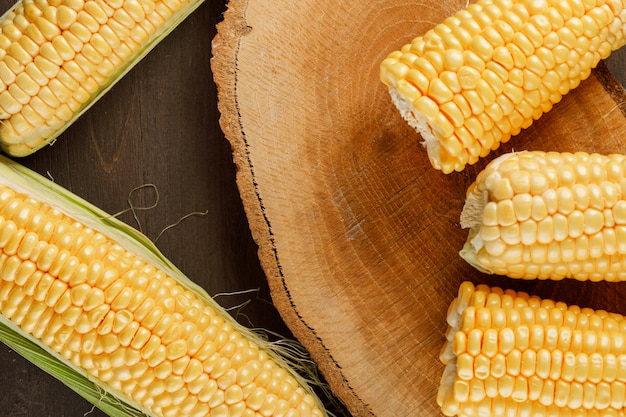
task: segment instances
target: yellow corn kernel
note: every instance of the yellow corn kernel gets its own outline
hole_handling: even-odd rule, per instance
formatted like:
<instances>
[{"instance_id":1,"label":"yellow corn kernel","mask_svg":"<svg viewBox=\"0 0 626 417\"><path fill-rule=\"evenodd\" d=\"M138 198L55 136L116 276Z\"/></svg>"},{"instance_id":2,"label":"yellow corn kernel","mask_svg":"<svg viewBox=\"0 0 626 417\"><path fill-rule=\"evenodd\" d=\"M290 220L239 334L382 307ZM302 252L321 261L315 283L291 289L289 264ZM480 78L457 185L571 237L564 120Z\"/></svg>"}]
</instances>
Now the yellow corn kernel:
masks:
<instances>
[{"instance_id":1,"label":"yellow corn kernel","mask_svg":"<svg viewBox=\"0 0 626 417\"><path fill-rule=\"evenodd\" d=\"M624 323L623 316L564 304L532 297L528 299L531 303L505 303L508 297L524 299L528 294L464 282L459 288L458 295L448 310L449 336L442 349L454 353L447 358L437 397L437 401L444 415L464 417L481 415L516 416L525 415L569 415L580 410L587 415L619 415L625 401L626 385L618 378L626 365L623 346L611 344L610 339L622 340L625 336L617 323ZM497 344L498 353L489 357L479 351L472 353L468 351L458 354L448 348L452 340L467 338L476 328L470 312L480 308L483 315L515 317L516 313L525 316L527 322L533 322L532 329L521 325L515 320L508 320L500 327L490 327L482 332L506 333L508 338L524 338L528 336L535 341L528 342L518 341L519 349L501 349L512 344ZM545 320L546 315L572 318L554 325ZM582 323L596 323L593 327L579 328ZM488 305L483 302L487 299L493 300ZM485 318L481 321L486 324L489 319ZM551 410L549 414L545 414L546 408ZM549 312L543 305L550 306ZM553 340L563 340L557 344Z\"/></svg>"},{"instance_id":2,"label":"yellow corn kernel","mask_svg":"<svg viewBox=\"0 0 626 417\"><path fill-rule=\"evenodd\" d=\"M0 35L0 106L0 147L12 156L25 156L51 142L122 75L182 19L173 16L186 16L200 4L200 0L165 1L131 0L96 1L90 0L39 1L19 0L0 24L2 31ZM23 109L19 106L28 104L31 99L37 102ZM90 85L84 84L88 76ZM23 73L31 78L25 80ZM40 106L43 101L48 108ZM51 90L56 97L51 99ZM39 84L40 91L33 83ZM67 72L59 72L62 67Z\"/></svg>"},{"instance_id":3,"label":"yellow corn kernel","mask_svg":"<svg viewBox=\"0 0 626 417\"><path fill-rule=\"evenodd\" d=\"M462 170L527 127L588 76L601 59L622 46L626 41L622 30L625 6L618 2L609 7L602 3L590 3L586 11L574 0L542 1L539 8L530 1L515 0L495 3L490 0L479 0L414 39L399 50L391 52L380 64L380 79L389 89L392 100L407 121L423 138L431 164L445 173ZM445 121L434 116L440 110L449 116L443 109L444 104L457 101L462 96L471 107L474 115L485 115L493 121L489 130L495 140L481 141L482 135L475 135L469 142L463 135L464 129L450 130L441 125ZM401 86L412 83L419 87L421 99L430 99L438 106L425 112L418 104L413 93ZM454 125L472 131L467 125L470 116L454 113ZM458 85L449 83L455 73ZM572 15L572 9L584 11L579 15ZM463 145L454 147L444 145L457 142ZM468 159L468 154L477 156Z\"/></svg>"},{"instance_id":4,"label":"yellow corn kernel","mask_svg":"<svg viewBox=\"0 0 626 417\"><path fill-rule=\"evenodd\" d=\"M590 154L582 152L564 153L534 151L505 154L488 165L478 176L468 191L465 206L461 215L461 225L472 231L460 255L481 271L523 279L563 279L620 281L626 279L626 237L623 225L626 213L626 196L621 177L611 175L616 166L626 167L626 156ZM527 257L512 256L513 250L529 253ZM509 178L517 178L512 182L507 182Z\"/></svg>"},{"instance_id":5,"label":"yellow corn kernel","mask_svg":"<svg viewBox=\"0 0 626 417\"><path fill-rule=\"evenodd\" d=\"M80 369L99 381L105 391L115 392L123 402L155 416L190 415L192 409L210 415L218 415L225 406L240 413L270 415L277 409L281 414L322 417L326 414L311 393L295 382L297 377L273 354L268 354L259 339L234 321L202 291L185 281L163 261L154 259L152 249L148 258L125 248L143 246L133 243L134 236L105 225L111 222L110 216L93 215L95 208L74 207L75 198L53 194L56 186L49 181L30 172L27 178L47 194L44 198L32 192L22 176L18 192L4 174L19 175L21 167L8 159L0 158L0 312L32 339L58 353L67 367ZM484 349L486 359L496 350L493 343ZM49 200L54 200L57 208L49 206ZM293 402L279 401L278 395ZM119 241L110 237L109 232L117 236Z\"/></svg>"}]
</instances>

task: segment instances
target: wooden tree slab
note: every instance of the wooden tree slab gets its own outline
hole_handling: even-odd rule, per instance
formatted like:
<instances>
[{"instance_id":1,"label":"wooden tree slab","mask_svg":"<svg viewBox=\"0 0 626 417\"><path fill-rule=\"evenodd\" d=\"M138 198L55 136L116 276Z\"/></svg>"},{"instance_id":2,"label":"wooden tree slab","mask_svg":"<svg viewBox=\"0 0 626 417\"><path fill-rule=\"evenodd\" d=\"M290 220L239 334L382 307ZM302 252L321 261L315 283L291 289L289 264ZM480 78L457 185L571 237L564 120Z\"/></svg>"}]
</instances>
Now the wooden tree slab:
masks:
<instances>
[{"instance_id":1,"label":"wooden tree slab","mask_svg":"<svg viewBox=\"0 0 626 417\"><path fill-rule=\"evenodd\" d=\"M440 416L435 397L442 369L437 357L444 338L446 309L462 280L495 284L590 307L625 312L626 284L559 282L525 282L481 275L457 256L468 234L458 226L466 188L487 160L458 173L445 175L431 168L419 137L403 122L378 78L379 62L392 50L438 23L466 3L456 0L406 2L391 0L348 1L304 0L293 2L270 0L231 0L214 40L212 67L219 94L222 128L231 144L238 172L238 185L274 301L291 331L309 350L334 390L355 416ZM626 119L619 104L624 101L622 89L603 68L563 99L552 111L488 158L511 150L534 149L569 151L626 152Z\"/></svg>"}]
</instances>

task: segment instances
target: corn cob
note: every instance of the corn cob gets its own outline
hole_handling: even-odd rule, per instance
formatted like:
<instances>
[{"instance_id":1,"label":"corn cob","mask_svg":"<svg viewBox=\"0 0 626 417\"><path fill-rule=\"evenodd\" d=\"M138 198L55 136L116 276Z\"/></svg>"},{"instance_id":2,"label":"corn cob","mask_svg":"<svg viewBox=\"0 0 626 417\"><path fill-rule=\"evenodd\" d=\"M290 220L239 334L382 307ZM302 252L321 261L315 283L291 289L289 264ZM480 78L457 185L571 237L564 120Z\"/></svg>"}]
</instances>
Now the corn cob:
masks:
<instances>
[{"instance_id":1,"label":"corn cob","mask_svg":"<svg viewBox=\"0 0 626 417\"><path fill-rule=\"evenodd\" d=\"M570 153L529 151L502 155L487 165L467 191L467 198L461 214L461 227L470 228L468 238L460 255L474 266L484 272L525 279L563 279L621 281L626 279L626 156L615 154L610 155L590 154L584 152Z\"/></svg>"},{"instance_id":2,"label":"corn cob","mask_svg":"<svg viewBox=\"0 0 626 417\"><path fill-rule=\"evenodd\" d=\"M450 305L447 320L449 327L440 357L445 366L437 398L438 403L446 416L472 417L477 416L546 416L609 417L625 415L626 396L626 322L622 315L572 306L523 293L464 282L459 289L458 296Z\"/></svg>"},{"instance_id":3,"label":"corn cob","mask_svg":"<svg viewBox=\"0 0 626 417\"><path fill-rule=\"evenodd\" d=\"M200 4L203 0L20 0L0 18L0 131L0 144L5 152L14 156L25 156L50 143L118 80L153 47Z\"/></svg>"},{"instance_id":4,"label":"corn cob","mask_svg":"<svg viewBox=\"0 0 626 417\"><path fill-rule=\"evenodd\" d=\"M34 345L48 357L69 369L79 378L94 385L92 392L109 392L125 404L124 414L117 408L110 415L136 415L189 417L212 416L250 417L259 416L326 416L325 411L306 383L268 343L236 322L210 297L166 260L144 236L44 178L5 158L0 159L0 339L11 346L29 352L34 351L23 343ZM63 381L74 389L74 375ZM101 406L97 395L95 405Z\"/></svg>"},{"instance_id":5,"label":"corn cob","mask_svg":"<svg viewBox=\"0 0 626 417\"><path fill-rule=\"evenodd\" d=\"M381 63L380 74L382 82L388 86L393 101L403 116L422 136L432 165L445 173L460 171L497 148L552 108L568 92L589 76L591 69L623 44L626 18L625 4L621 1L541 0L478 0L386 57Z\"/></svg>"}]
</instances>

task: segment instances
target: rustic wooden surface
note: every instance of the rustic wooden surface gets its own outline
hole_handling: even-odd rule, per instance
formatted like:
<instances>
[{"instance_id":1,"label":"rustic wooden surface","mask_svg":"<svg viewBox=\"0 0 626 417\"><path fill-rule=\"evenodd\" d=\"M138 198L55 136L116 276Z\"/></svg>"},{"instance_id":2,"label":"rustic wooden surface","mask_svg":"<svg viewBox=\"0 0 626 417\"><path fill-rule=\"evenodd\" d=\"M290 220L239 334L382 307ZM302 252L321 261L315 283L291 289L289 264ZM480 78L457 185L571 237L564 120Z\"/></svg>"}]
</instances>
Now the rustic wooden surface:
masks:
<instances>
[{"instance_id":1,"label":"rustic wooden surface","mask_svg":"<svg viewBox=\"0 0 626 417\"><path fill-rule=\"evenodd\" d=\"M231 149L218 124L217 99L209 62L211 55L210 43L215 33L215 24L222 19L226 1L208 0L157 47L51 147L21 161L109 212L116 213L127 209L129 194L135 207L152 205L158 192L159 200L156 208L136 212L142 229L153 240L167 227L190 213L207 212L188 218L159 236L157 246L182 270L211 293L258 290L244 295L219 297L224 306L235 306L247 302L236 314L243 323L270 329L289 336L290 332L272 305L264 273L260 265L236 184ZM0 401L0 416L100 417L104 415L65 387L5 347L0 345L0 381L3 391ZM609 66L622 81L626 80L626 53L618 52L609 59ZM127 212L119 217L137 227L134 218ZM148 187L132 193L134 188L153 183L155 188ZM3 0L0 7L8 8L12 2Z\"/></svg>"},{"instance_id":2,"label":"rustic wooden surface","mask_svg":"<svg viewBox=\"0 0 626 417\"><path fill-rule=\"evenodd\" d=\"M455 0L414 3L419 12L411 15L405 1L376 0L349 2L299 0L297 13L270 0L232 0L214 46L214 73L218 89L223 131L233 146L238 173L237 179L253 236L260 245L260 257L276 304L293 333L305 344L335 390L355 416L441 416L434 400L442 369L437 357L444 338L446 310L462 279L498 284L581 305L624 312L626 286L575 282L526 282L483 276L456 256L467 236L458 223L466 189L487 160L449 177L431 168L416 134L401 119L378 78L378 63L392 50L435 25L466 3ZM624 90L604 71L596 71L593 76L568 95L547 115L489 157L512 150L531 149L610 152L626 152L626 118L623 112Z\"/></svg>"}]
</instances>

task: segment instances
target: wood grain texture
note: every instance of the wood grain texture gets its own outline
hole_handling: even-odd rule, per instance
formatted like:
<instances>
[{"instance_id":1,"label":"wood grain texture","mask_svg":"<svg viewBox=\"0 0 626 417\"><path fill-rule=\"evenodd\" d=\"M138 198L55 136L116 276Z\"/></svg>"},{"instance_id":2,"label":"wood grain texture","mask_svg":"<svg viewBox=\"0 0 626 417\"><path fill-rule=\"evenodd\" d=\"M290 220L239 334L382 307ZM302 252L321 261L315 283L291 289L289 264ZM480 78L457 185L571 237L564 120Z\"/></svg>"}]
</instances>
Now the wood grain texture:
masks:
<instances>
[{"instance_id":1,"label":"wood grain texture","mask_svg":"<svg viewBox=\"0 0 626 417\"><path fill-rule=\"evenodd\" d=\"M445 176L431 167L415 133L400 118L378 78L378 65L387 53L436 24L465 3L453 0L433 3L397 1L359 1L353 2L299 1L297 14L290 3L265 0L231 0L213 46L213 69L218 88L222 128L233 147L239 188L275 303L293 333L306 345L336 392L355 416L440 416L434 398L443 367L438 363L438 353L444 339L446 309L462 280L503 285L586 306L622 311L626 284L610 285L572 282L523 282L481 275L462 261L457 254L467 236L458 223L466 188L487 161L483 161L461 173ZM602 67L531 127L489 157L520 148L565 151L625 152L626 119L618 103L624 101L624 91Z\"/></svg>"},{"instance_id":2,"label":"wood grain texture","mask_svg":"<svg viewBox=\"0 0 626 417\"><path fill-rule=\"evenodd\" d=\"M252 290L259 290L242 295L218 297L223 306L232 307L248 302L243 308L231 311L245 325L265 328L290 336L287 328L271 303L268 287L256 253L257 248L252 239L235 181L235 170L229 143L225 140L218 124L217 99L210 68L210 43L225 6L225 1L207 1L164 40L106 95L60 137L56 143L21 161L110 213L117 213L128 209L128 198L133 188L153 183L160 197L155 209L136 211L142 229L153 241L166 228L192 212L207 212L203 215L191 216L162 234L155 243L167 257L192 279L201 285L211 294ZM0 417L100 417L105 415L61 384L2 345L0 349L0 380L3 390L0 400ZM132 193L132 204L137 207L151 206L156 200L155 188L147 187ZM139 227L130 212L126 212L119 217L135 227ZM12 1L4 0L0 7L8 8Z\"/></svg>"}]
</instances>

